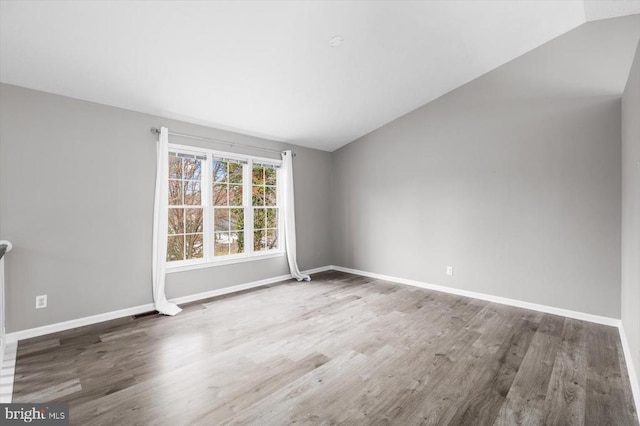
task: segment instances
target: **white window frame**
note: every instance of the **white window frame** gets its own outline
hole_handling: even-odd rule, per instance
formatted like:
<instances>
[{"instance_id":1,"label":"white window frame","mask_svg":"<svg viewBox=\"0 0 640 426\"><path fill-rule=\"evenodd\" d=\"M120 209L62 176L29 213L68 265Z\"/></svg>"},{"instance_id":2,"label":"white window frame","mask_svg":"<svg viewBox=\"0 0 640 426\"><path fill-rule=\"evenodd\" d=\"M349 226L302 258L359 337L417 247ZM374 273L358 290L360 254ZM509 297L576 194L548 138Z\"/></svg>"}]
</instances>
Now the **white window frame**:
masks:
<instances>
[{"instance_id":1,"label":"white window frame","mask_svg":"<svg viewBox=\"0 0 640 426\"><path fill-rule=\"evenodd\" d=\"M203 258L166 262L166 269L167 273L225 265L284 256L286 252L284 248L284 228L281 202L280 185L281 174L279 170L282 160L233 153L210 149L169 143L169 152L174 152L193 155L206 155L206 160L203 160L201 188L201 206L203 210ZM214 256L214 207L212 203L212 162L215 157L246 162L243 166L243 186L244 232L245 249L243 253L220 256ZM277 193L276 204L278 211L278 247L272 250L254 251L253 244L254 232L253 228L252 181L252 170L254 162L278 167L276 174Z\"/></svg>"}]
</instances>

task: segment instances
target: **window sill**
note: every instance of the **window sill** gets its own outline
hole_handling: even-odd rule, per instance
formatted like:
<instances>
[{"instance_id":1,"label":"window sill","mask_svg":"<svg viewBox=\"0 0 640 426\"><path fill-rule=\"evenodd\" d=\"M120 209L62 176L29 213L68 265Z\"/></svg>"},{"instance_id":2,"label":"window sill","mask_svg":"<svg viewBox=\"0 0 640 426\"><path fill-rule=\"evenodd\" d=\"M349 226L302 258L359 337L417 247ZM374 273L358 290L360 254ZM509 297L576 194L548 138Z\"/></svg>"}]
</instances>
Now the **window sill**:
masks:
<instances>
[{"instance_id":1,"label":"window sill","mask_svg":"<svg viewBox=\"0 0 640 426\"><path fill-rule=\"evenodd\" d=\"M285 256L286 253L282 251L274 252L262 254L256 254L249 256L242 256L229 259L225 259L210 261L200 261L189 263L183 263L176 265L167 264L166 269L166 274L186 271L234 264L255 261L281 257Z\"/></svg>"}]
</instances>

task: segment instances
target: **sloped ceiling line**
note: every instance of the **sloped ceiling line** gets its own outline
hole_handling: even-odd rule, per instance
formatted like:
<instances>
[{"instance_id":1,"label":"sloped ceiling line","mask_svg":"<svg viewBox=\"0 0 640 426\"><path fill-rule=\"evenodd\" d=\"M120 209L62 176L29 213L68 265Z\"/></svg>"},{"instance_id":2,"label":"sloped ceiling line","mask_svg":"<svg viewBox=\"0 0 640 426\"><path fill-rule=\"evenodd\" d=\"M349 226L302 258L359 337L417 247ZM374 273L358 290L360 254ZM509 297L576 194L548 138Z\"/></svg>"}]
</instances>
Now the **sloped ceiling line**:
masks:
<instances>
[{"instance_id":1,"label":"sloped ceiling line","mask_svg":"<svg viewBox=\"0 0 640 426\"><path fill-rule=\"evenodd\" d=\"M281 1L214 2L178 1L114 2L52 1L0 1L0 81L20 86L261 137L332 151L590 20L631 13L640 13L639 0L586 1L576 0L540 1L535 0L509 1L487 0L402 2L392 1L297 2ZM343 43L336 47L329 42L334 36L341 36Z\"/></svg>"}]
</instances>

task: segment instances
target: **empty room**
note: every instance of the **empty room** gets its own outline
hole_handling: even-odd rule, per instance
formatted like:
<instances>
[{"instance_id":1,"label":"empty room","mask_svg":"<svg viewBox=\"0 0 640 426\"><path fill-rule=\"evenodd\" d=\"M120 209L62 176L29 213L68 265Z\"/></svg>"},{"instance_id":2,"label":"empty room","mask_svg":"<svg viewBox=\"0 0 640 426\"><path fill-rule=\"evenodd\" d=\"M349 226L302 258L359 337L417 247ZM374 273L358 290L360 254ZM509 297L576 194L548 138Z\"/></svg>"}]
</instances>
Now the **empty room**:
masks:
<instances>
[{"instance_id":1,"label":"empty room","mask_svg":"<svg viewBox=\"0 0 640 426\"><path fill-rule=\"evenodd\" d=\"M0 424L35 425L638 425L640 397L640 0L208 1L0 0Z\"/></svg>"}]
</instances>

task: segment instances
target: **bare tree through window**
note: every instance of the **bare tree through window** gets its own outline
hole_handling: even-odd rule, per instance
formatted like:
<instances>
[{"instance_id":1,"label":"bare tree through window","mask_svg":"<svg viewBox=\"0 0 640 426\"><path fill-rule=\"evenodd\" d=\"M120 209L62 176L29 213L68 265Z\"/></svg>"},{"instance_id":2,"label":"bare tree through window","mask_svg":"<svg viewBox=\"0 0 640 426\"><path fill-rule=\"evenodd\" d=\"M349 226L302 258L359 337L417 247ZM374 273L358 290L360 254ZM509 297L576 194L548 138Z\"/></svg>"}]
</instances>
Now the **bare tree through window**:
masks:
<instances>
[{"instance_id":1,"label":"bare tree through window","mask_svg":"<svg viewBox=\"0 0 640 426\"><path fill-rule=\"evenodd\" d=\"M212 163L213 188L214 224L214 256L219 256L242 253L244 252L244 219L243 196L243 164L229 161L215 160Z\"/></svg>"},{"instance_id":2,"label":"bare tree through window","mask_svg":"<svg viewBox=\"0 0 640 426\"><path fill-rule=\"evenodd\" d=\"M184 151L178 148L169 152L167 262L178 262L202 259L208 261L229 256L239 256L279 250L279 215L277 191L277 169L275 165L258 163L253 158L235 159L219 158L216 151L193 152L185 147Z\"/></svg>"},{"instance_id":3,"label":"bare tree through window","mask_svg":"<svg viewBox=\"0 0 640 426\"><path fill-rule=\"evenodd\" d=\"M167 261L185 260L202 258L204 254L203 211L202 202L201 179L203 159L183 154L170 153L169 160L169 195L167 257Z\"/></svg>"}]
</instances>

